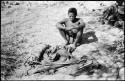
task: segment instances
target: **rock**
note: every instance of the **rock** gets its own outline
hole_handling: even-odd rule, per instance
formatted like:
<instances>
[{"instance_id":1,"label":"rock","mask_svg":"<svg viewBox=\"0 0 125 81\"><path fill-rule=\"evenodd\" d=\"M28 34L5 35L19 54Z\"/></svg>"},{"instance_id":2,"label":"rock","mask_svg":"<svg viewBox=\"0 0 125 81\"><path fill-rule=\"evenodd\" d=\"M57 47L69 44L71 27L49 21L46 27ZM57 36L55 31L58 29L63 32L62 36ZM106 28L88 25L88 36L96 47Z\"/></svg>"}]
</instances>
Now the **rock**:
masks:
<instances>
[{"instance_id":1,"label":"rock","mask_svg":"<svg viewBox=\"0 0 125 81\"><path fill-rule=\"evenodd\" d=\"M113 28L109 30L108 29L108 33L114 36L118 36L123 35L124 32L119 30L118 28Z\"/></svg>"},{"instance_id":2,"label":"rock","mask_svg":"<svg viewBox=\"0 0 125 81\"><path fill-rule=\"evenodd\" d=\"M97 50L96 49L96 47L92 44L85 44L83 45L82 45L76 48L76 49L72 54L73 56L79 59L81 59L82 56L86 55L91 51Z\"/></svg>"},{"instance_id":3,"label":"rock","mask_svg":"<svg viewBox=\"0 0 125 81\"><path fill-rule=\"evenodd\" d=\"M96 33L95 33L98 39L98 42L104 43L108 43L109 44L114 42L117 38L117 37L106 32L100 31L96 31ZM107 30L106 29L106 31L107 31ZM112 38L112 39L111 40L111 38Z\"/></svg>"},{"instance_id":4,"label":"rock","mask_svg":"<svg viewBox=\"0 0 125 81\"><path fill-rule=\"evenodd\" d=\"M119 73L121 80L125 80L125 76L124 78L125 74L124 71L125 73L125 68L124 67L120 69Z\"/></svg>"}]
</instances>

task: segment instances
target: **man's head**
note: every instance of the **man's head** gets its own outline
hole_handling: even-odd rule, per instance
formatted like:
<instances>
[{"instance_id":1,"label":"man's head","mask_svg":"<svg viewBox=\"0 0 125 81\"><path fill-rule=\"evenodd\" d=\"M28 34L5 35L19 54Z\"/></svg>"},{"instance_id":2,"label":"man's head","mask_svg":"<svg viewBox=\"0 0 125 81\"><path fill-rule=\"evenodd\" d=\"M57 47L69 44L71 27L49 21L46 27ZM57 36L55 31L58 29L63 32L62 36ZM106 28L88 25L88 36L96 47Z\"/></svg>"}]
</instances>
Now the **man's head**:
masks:
<instances>
[{"instance_id":1,"label":"man's head","mask_svg":"<svg viewBox=\"0 0 125 81\"><path fill-rule=\"evenodd\" d=\"M75 8L69 8L68 13L69 19L72 21L76 18L77 14L77 9Z\"/></svg>"}]
</instances>

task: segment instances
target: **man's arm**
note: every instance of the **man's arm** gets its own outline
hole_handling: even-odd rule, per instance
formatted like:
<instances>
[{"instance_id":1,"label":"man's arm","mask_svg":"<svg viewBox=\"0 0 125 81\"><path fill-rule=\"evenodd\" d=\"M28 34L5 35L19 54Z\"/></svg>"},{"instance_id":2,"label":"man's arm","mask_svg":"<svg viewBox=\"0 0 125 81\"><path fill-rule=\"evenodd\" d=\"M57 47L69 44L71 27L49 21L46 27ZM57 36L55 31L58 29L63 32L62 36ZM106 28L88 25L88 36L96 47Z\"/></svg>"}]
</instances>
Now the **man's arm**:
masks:
<instances>
[{"instance_id":1,"label":"man's arm","mask_svg":"<svg viewBox=\"0 0 125 81\"><path fill-rule=\"evenodd\" d=\"M64 19L59 22L57 22L56 27L60 29L65 29L64 25L65 26L66 19Z\"/></svg>"},{"instance_id":2,"label":"man's arm","mask_svg":"<svg viewBox=\"0 0 125 81\"><path fill-rule=\"evenodd\" d=\"M75 47L76 45L80 39L81 36L83 32L83 30L85 26L85 24L81 18L80 23L78 26L78 27L75 28L79 30L77 34L76 39L75 39L73 44L74 44Z\"/></svg>"}]
</instances>

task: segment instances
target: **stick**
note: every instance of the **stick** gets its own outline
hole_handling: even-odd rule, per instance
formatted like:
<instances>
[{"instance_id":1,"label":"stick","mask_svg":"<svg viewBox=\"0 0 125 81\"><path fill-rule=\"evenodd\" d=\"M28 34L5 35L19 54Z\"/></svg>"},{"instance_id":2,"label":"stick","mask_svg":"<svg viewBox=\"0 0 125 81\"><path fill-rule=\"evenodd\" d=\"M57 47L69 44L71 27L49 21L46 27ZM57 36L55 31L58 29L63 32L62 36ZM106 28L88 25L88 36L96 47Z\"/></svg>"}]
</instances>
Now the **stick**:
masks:
<instances>
[{"instance_id":1,"label":"stick","mask_svg":"<svg viewBox=\"0 0 125 81\"><path fill-rule=\"evenodd\" d=\"M63 64L59 64L57 63L53 64L55 63L51 64L51 66L44 68L41 69L36 71L35 73L34 71L34 74L42 72L48 71L52 69L54 69L54 70L62 67L71 65L78 64L82 62L84 62L85 64L86 60L82 60L80 61L76 61L71 63Z\"/></svg>"}]
</instances>

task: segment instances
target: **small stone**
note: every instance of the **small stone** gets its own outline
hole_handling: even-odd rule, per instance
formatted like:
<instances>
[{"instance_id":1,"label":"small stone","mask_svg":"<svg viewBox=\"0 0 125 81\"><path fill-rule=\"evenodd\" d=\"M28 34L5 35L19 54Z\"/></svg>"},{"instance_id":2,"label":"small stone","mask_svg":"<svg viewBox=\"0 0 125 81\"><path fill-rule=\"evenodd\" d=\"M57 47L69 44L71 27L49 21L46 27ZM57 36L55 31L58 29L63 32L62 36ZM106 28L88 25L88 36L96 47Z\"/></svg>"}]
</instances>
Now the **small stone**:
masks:
<instances>
[{"instance_id":1,"label":"small stone","mask_svg":"<svg viewBox=\"0 0 125 81\"><path fill-rule=\"evenodd\" d=\"M82 45L76 48L76 50L71 54L74 56L79 59L81 59L81 57L85 56L83 55L88 55L89 52L92 51L96 50L96 47L92 44L85 44L83 45Z\"/></svg>"}]
</instances>

